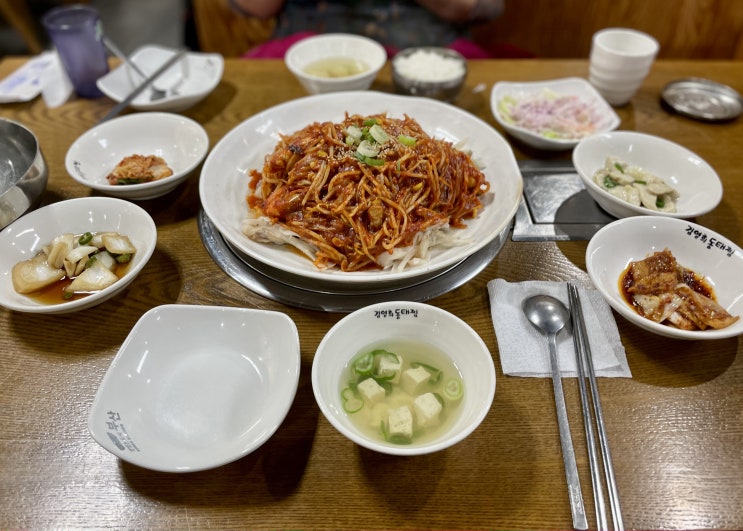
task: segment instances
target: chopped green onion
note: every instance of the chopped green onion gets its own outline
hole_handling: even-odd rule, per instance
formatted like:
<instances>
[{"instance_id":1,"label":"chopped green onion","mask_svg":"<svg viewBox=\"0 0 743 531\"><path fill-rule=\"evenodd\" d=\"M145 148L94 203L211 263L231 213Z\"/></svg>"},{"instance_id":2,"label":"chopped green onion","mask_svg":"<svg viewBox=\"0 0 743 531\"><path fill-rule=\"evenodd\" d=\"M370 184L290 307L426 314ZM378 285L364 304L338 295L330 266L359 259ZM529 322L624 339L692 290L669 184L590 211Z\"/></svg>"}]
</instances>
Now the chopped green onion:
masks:
<instances>
[{"instance_id":1,"label":"chopped green onion","mask_svg":"<svg viewBox=\"0 0 743 531\"><path fill-rule=\"evenodd\" d=\"M92 240L94 235L90 232L86 232L79 238L78 243L81 245L85 245L89 244Z\"/></svg>"},{"instance_id":2,"label":"chopped green onion","mask_svg":"<svg viewBox=\"0 0 743 531\"><path fill-rule=\"evenodd\" d=\"M366 156L361 154L358 151L354 154L357 159L366 164L372 166L380 166L384 164L384 160L376 158Z\"/></svg>"},{"instance_id":3,"label":"chopped green onion","mask_svg":"<svg viewBox=\"0 0 743 531\"><path fill-rule=\"evenodd\" d=\"M606 188L613 188L617 186L617 184L609 175L605 175L603 183Z\"/></svg>"},{"instance_id":4,"label":"chopped green onion","mask_svg":"<svg viewBox=\"0 0 743 531\"><path fill-rule=\"evenodd\" d=\"M370 136L378 143L384 143L388 141L389 137L382 127L378 124L374 124L374 125L370 127L369 132Z\"/></svg>"},{"instance_id":5,"label":"chopped green onion","mask_svg":"<svg viewBox=\"0 0 743 531\"><path fill-rule=\"evenodd\" d=\"M69 300L73 298L74 296L74 292L64 291L63 290L62 298L65 300Z\"/></svg>"},{"instance_id":6,"label":"chopped green onion","mask_svg":"<svg viewBox=\"0 0 743 531\"><path fill-rule=\"evenodd\" d=\"M621 165L621 164L617 162L618 163L614 163L614 167L622 173L624 173L624 169Z\"/></svg>"},{"instance_id":7,"label":"chopped green onion","mask_svg":"<svg viewBox=\"0 0 743 531\"><path fill-rule=\"evenodd\" d=\"M658 197L656 200L656 207L658 208L662 208L665 206L665 202L662 198Z\"/></svg>"},{"instance_id":8,"label":"chopped green onion","mask_svg":"<svg viewBox=\"0 0 743 531\"><path fill-rule=\"evenodd\" d=\"M348 413L354 413L362 409L364 405L363 400L358 396L356 392L349 387L347 387L342 390L341 395L343 406L344 411Z\"/></svg>"},{"instance_id":9,"label":"chopped green onion","mask_svg":"<svg viewBox=\"0 0 743 531\"><path fill-rule=\"evenodd\" d=\"M89 268L93 266L97 260L96 254L89 257L90 258L86 261L85 268L85 269Z\"/></svg>"},{"instance_id":10,"label":"chopped green onion","mask_svg":"<svg viewBox=\"0 0 743 531\"><path fill-rule=\"evenodd\" d=\"M365 120L364 119L363 125L369 127L378 124L378 121L374 118L370 118Z\"/></svg>"},{"instance_id":11,"label":"chopped green onion","mask_svg":"<svg viewBox=\"0 0 743 531\"><path fill-rule=\"evenodd\" d=\"M402 144L406 146L414 146L416 143L416 139L413 137L407 135L401 134L399 135L398 136L398 141Z\"/></svg>"},{"instance_id":12,"label":"chopped green onion","mask_svg":"<svg viewBox=\"0 0 743 531\"><path fill-rule=\"evenodd\" d=\"M367 157L376 157L379 153L380 147L376 144L367 140L362 140L359 145L356 152Z\"/></svg>"},{"instance_id":13,"label":"chopped green onion","mask_svg":"<svg viewBox=\"0 0 743 531\"><path fill-rule=\"evenodd\" d=\"M647 181L638 179L637 179L633 181L635 182L634 183L642 185L647 185Z\"/></svg>"},{"instance_id":14,"label":"chopped green onion","mask_svg":"<svg viewBox=\"0 0 743 531\"><path fill-rule=\"evenodd\" d=\"M125 254L120 254L115 257L116 262L121 264L126 263L128 263L131 259L132 255L129 253L123 253Z\"/></svg>"},{"instance_id":15,"label":"chopped green onion","mask_svg":"<svg viewBox=\"0 0 743 531\"><path fill-rule=\"evenodd\" d=\"M461 399L463 395L463 387L462 382L458 379L452 378L445 383L443 390L444 396L447 400L454 401Z\"/></svg>"},{"instance_id":16,"label":"chopped green onion","mask_svg":"<svg viewBox=\"0 0 743 531\"><path fill-rule=\"evenodd\" d=\"M374 366L374 359L373 354L370 352L360 356L353 361L352 365L355 373L361 376L371 376Z\"/></svg>"}]
</instances>

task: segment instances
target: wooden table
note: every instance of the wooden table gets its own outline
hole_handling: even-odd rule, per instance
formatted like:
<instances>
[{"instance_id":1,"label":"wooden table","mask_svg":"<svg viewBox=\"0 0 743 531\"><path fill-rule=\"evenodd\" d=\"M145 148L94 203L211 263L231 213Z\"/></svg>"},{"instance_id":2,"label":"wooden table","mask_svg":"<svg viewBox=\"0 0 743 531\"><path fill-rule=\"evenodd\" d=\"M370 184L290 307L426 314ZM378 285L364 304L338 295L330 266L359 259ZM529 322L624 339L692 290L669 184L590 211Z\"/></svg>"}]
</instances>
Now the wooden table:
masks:
<instances>
[{"instance_id":1,"label":"wooden table","mask_svg":"<svg viewBox=\"0 0 743 531\"><path fill-rule=\"evenodd\" d=\"M97 308L65 316L46 316L0 311L0 528L338 529L343 528L394 529L455 528L478 529L567 529L571 524L550 380L503 376L490 315L485 283L499 277L513 282L535 279L589 283L583 260L587 242L506 243L498 257L475 280L431 302L465 319L479 333L491 351L497 372L497 389L491 412L472 436L450 449L424 457L398 458L363 450L340 435L321 415L312 395L310 372L314 352L322 336L342 315L294 309L255 295L228 277L208 256L198 234L198 176L165 197L141 203L157 221L159 241L154 255L137 280L121 295ZM101 448L87 433L87 417L97 386L131 327L146 310L165 303L219 305L262 308L286 312L297 324L301 340L302 372L295 402L281 428L261 449L237 462L209 471L179 475L153 472L122 462ZM634 378L603 379L599 382L627 529L743 528L743 349L738 338L709 342L677 342L647 333L616 316ZM660 135L691 148L718 170L726 191L721 205L696 221L743 245L743 164L740 157L743 122L704 124L663 112L657 95L666 82L688 76L703 76L741 89L741 62L658 62L631 105L618 109L623 128ZM227 60L222 83L202 102L184 113L205 125L213 145L232 128L258 111L305 94L281 62ZM48 110L40 98L30 103L2 105L0 114L30 126L38 136L51 171L45 204L92 193L65 174L64 158L69 145L114 106L110 99L79 100ZM457 104L497 127L489 109L489 89L498 80L532 80L587 75L586 61L472 61L467 84ZM564 382L590 520L595 526L576 380ZM568 157L568 153L546 155L513 145L518 158ZM388 66L375 82L374 89L392 91ZM0 78L21 64L19 57L0 62Z\"/></svg>"}]
</instances>

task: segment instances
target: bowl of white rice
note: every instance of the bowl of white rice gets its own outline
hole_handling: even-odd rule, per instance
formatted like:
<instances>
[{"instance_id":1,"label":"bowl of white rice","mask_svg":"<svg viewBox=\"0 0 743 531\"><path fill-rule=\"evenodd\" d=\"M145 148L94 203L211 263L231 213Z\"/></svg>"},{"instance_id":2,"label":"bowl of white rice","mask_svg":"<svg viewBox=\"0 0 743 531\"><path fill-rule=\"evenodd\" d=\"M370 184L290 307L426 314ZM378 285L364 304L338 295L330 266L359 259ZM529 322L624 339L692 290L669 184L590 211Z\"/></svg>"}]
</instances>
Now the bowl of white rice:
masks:
<instances>
[{"instance_id":1,"label":"bowl of white rice","mask_svg":"<svg viewBox=\"0 0 743 531\"><path fill-rule=\"evenodd\" d=\"M467 66L466 59L459 53L451 49L440 47L412 47L404 50L395 55L392 61L392 72L395 91L399 94L427 97L450 102L454 100L460 92L467 76Z\"/></svg>"}]
</instances>

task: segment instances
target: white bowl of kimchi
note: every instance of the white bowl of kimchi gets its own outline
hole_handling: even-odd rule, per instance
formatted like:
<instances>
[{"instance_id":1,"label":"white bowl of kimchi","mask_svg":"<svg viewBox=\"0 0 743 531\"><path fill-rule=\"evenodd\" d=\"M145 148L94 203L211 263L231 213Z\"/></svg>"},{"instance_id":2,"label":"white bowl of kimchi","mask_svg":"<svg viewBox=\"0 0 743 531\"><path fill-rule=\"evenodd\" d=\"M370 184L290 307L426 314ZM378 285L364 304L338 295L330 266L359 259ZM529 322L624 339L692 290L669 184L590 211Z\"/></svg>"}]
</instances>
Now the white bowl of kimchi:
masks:
<instances>
[{"instance_id":1,"label":"white bowl of kimchi","mask_svg":"<svg viewBox=\"0 0 743 531\"><path fill-rule=\"evenodd\" d=\"M618 115L596 90L585 79L574 77L568 78L531 82L497 82L492 88L490 101L492 112L497 122L513 137L529 146L539 149L555 151L568 150L576 146L582 138L616 129L620 123Z\"/></svg>"},{"instance_id":2,"label":"white bowl of kimchi","mask_svg":"<svg viewBox=\"0 0 743 531\"><path fill-rule=\"evenodd\" d=\"M212 150L204 164L199 185L203 209L220 233L236 250L283 272L332 283L339 286L402 286L457 264L488 244L509 226L520 201L522 189L522 179L510 146L490 125L468 113L448 104L428 98L421 98L362 91L309 96L282 104L251 117L229 132ZM395 257L397 268L372 268L361 270L345 270L341 267L321 267L290 244L250 237L243 231L247 220L256 220L246 198L251 194L250 185L255 173L263 170L267 158L285 138L314 124L336 124L345 120L347 114L367 116L384 113L391 118L402 119L406 116L416 120L425 134L441 142L448 142L460 150L469 152L489 183L489 191L480 197L482 205L473 216L464 219L461 227L448 231L457 241L432 246L410 245L417 254L414 260L402 262ZM298 138L288 145L289 159L307 152L318 153L320 157L330 156L331 148L316 149L312 139ZM357 222L358 214L350 213L352 220L342 220L325 232L331 240L348 236L347 221ZM300 222L309 221L311 214L303 211L304 194L296 195ZM390 212L405 212L394 198L384 196ZM362 178L348 186L370 186L374 179ZM344 187L334 187L333 194L341 191L351 199L357 196ZM367 170L373 171L375 156L369 155ZM393 142L401 141L397 132L389 129ZM293 242L298 237L285 230L286 240ZM308 224L306 228L321 233L314 224ZM355 175L360 171L357 165L350 169ZM316 193L312 187L307 198ZM328 175L327 183L336 182Z\"/></svg>"},{"instance_id":3,"label":"white bowl of kimchi","mask_svg":"<svg viewBox=\"0 0 743 531\"><path fill-rule=\"evenodd\" d=\"M615 311L636 325L653 333L672 338L691 340L706 340L733 337L743 333L743 250L732 240L700 225L679 219L659 216L635 216L613 222L599 230L589 242L586 254L587 271L593 282Z\"/></svg>"}]
</instances>

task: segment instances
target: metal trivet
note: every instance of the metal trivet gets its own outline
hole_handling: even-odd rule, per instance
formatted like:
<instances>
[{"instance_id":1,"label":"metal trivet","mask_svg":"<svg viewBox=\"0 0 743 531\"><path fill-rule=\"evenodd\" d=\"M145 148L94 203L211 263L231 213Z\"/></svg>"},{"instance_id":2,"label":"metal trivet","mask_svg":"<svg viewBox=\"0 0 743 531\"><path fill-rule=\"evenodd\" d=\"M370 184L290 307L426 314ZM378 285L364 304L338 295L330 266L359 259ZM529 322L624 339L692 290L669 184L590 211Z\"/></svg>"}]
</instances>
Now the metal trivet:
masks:
<instances>
[{"instance_id":1,"label":"metal trivet","mask_svg":"<svg viewBox=\"0 0 743 531\"><path fill-rule=\"evenodd\" d=\"M209 254L221 269L240 284L257 294L269 299L288 305L306 309L346 313L374 303L395 300L417 301L422 302L444 294L455 289L470 280L483 270L496 256L506 241L511 228L510 223L491 243L452 267L431 276L411 279L406 283L371 288L367 286L357 290L353 285L333 285L327 283L318 289L318 282L314 279L288 273L271 267L242 253L230 246L202 209L198 217L198 228L203 243Z\"/></svg>"},{"instance_id":2,"label":"metal trivet","mask_svg":"<svg viewBox=\"0 0 743 531\"><path fill-rule=\"evenodd\" d=\"M588 240L602 227L616 219L599 207L597 203L590 197L574 167L570 161L549 161L527 160L518 162L524 183L524 192L516 214L512 240L517 241L545 241Z\"/></svg>"}]
</instances>

